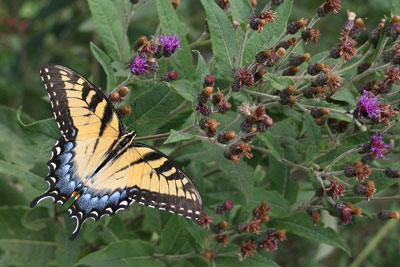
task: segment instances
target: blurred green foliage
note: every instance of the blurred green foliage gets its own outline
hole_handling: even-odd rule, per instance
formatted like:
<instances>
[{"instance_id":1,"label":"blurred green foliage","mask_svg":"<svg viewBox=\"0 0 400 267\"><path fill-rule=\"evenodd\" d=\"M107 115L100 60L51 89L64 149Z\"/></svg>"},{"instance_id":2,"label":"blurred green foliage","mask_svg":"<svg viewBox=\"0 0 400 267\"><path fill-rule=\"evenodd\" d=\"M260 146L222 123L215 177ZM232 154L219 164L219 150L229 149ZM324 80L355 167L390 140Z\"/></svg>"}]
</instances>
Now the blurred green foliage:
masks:
<instances>
[{"instance_id":1,"label":"blurred green foliage","mask_svg":"<svg viewBox=\"0 0 400 267\"><path fill-rule=\"evenodd\" d=\"M70 266L74 264L94 266L204 266L210 263L200 255L194 258L153 257L159 253L164 255L184 254L203 249L207 233L192 223L182 218L136 205L112 218L101 219L100 223L87 222L81 237L72 242L67 239L75 224L68 217L65 208L46 201L35 209L29 209L29 202L47 186L43 180L47 172L46 164L53 144L59 133L51 116L51 107L39 75L40 66L50 63L65 65L77 70L101 88L113 87L102 67L91 52L97 48L107 50L99 35L86 1L6 0L0 3L0 266ZM314 193L311 183L295 183L289 176L289 169L273 157L268 158L270 179L265 182L263 169L268 163L259 161L262 155L256 153L251 163L236 164L225 160L218 148L209 144L192 146L188 148L171 145L162 147L160 142L148 142L172 154L173 158L192 176L205 196L206 210L211 210L226 199L232 199L240 205L228 217L235 223L242 222L259 201L267 201L273 204L272 216L285 218L292 204L307 201ZM304 213L293 218L293 222L275 220L277 226L285 225L289 233L287 242L281 243L279 251L263 253L241 262L245 266L276 266L275 261L282 266L346 266L350 261L348 251L354 259L385 223L364 217L345 227L337 226L333 218L324 214L324 224L332 228L313 227ZM135 128L140 136L166 132L187 125L193 120L193 112L187 111L164 123L162 115L173 111L183 100L197 97L207 66L199 73L203 64L214 56L209 42L194 48L200 52L192 53L197 73L191 74L195 67L179 74L187 79L169 84L135 84L127 103L134 107L133 114L124 121L131 129ZM341 13L323 18L317 27L322 33L318 46L308 45L300 49L314 54L328 50L337 43L341 28L346 18L346 10L355 11L359 17L368 17L366 29L360 39L360 43L367 39L367 33L378 24L383 16L390 17L391 0L344 1ZM161 11L153 0L148 0L139 6L129 25L128 32L129 46L133 46L138 37L154 35L158 28ZM204 32L205 11L200 1L182 1L176 12L182 32L190 45ZM397 225L387 233L384 240L370 254L363 266L396 266L398 258L400 231ZM311 18L322 1L295 0L289 22L302 17ZM364 210L399 209L399 202L360 203ZM231 266L238 263L236 258L220 257L215 260L218 266ZM210 179L203 178L204 174L217 167L228 170ZM111 1L122 24L124 16L120 1ZM240 123L234 113L218 119L232 122L237 127ZM283 123L272 130L293 138ZM116 71L115 82L121 82L125 74ZM266 183L278 192L267 191L260 185ZM164 71L171 69L173 62L159 66ZM391 184L378 175L382 182L382 188L388 188ZM366 141L366 136L359 135L357 140L349 143L349 147L360 140ZM247 178L247 173L254 178L255 191ZM221 88L230 82L228 78L219 80ZM306 234L309 239L300 238L302 230L311 232ZM116 67L122 70L127 66L127 60ZM396 194L399 186L394 186L387 190ZM272 136L263 136L267 142L276 139ZM233 251L237 248L230 244L225 251ZM173 20L166 14L164 25ZM227 71L221 66L219 79ZM188 88L194 89L186 95L180 94ZM154 108L153 113L146 115L149 106ZM259 7L264 6L266 1L259 1ZM318 158L323 165L328 161ZM240 49L232 46L231 51ZM300 175L298 179L308 179ZM284 180L286 188L281 187ZM279 159L279 152L274 155ZM161 31L167 33L165 27Z\"/></svg>"}]
</instances>

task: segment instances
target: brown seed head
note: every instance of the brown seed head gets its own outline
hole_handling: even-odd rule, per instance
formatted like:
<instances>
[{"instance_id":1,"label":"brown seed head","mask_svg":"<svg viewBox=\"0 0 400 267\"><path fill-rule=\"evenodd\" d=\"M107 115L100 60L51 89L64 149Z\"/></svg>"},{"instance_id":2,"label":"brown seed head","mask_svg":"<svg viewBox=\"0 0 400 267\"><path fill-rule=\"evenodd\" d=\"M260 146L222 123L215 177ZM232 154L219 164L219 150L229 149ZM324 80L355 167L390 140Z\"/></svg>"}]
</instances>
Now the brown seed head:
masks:
<instances>
[{"instance_id":1,"label":"brown seed head","mask_svg":"<svg viewBox=\"0 0 400 267\"><path fill-rule=\"evenodd\" d=\"M118 92L114 92L110 94L109 97L110 101L115 102L119 101L120 99L120 94Z\"/></svg>"},{"instance_id":2,"label":"brown seed head","mask_svg":"<svg viewBox=\"0 0 400 267\"><path fill-rule=\"evenodd\" d=\"M212 118L208 120L207 121L205 124L208 129L213 132L216 132L217 128L220 123L216 122L218 121Z\"/></svg>"},{"instance_id":3,"label":"brown seed head","mask_svg":"<svg viewBox=\"0 0 400 267\"><path fill-rule=\"evenodd\" d=\"M289 101L290 105L294 105L292 104L296 103L297 99L297 97L295 96L290 96Z\"/></svg>"},{"instance_id":4,"label":"brown seed head","mask_svg":"<svg viewBox=\"0 0 400 267\"><path fill-rule=\"evenodd\" d=\"M203 93L205 96L210 96L213 92L214 88L210 86L208 86L204 88Z\"/></svg>"},{"instance_id":5,"label":"brown seed head","mask_svg":"<svg viewBox=\"0 0 400 267\"><path fill-rule=\"evenodd\" d=\"M175 10L180 4L180 0L172 0L171 3L173 6Z\"/></svg>"},{"instance_id":6,"label":"brown seed head","mask_svg":"<svg viewBox=\"0 0 400 267\"><path fill-rule=\"evenodd\" d=\"M308 24L308 20L304 18L299 19L297 22L296 22L298 26L302 28L306 26Z\"/></svg>"},{"instance_id":7,"label":"brown seed head","mask_svg":"<svg viewBox=\"0 0 400 267\"><path fill-rule=\"evenodd\" d=\"M398 220L399 220L399 212L397 211L393 211L392 214L392 218Z\"/></svg>"},{"instance_id":8,"label":"brown seed head","mask_svg":"<svg viewBox=\"0 0 400 267\"><path fill-rule=\"evenodd\" d=\"M357 168L362 166L364 164L360 161L356 161L351 163L352 166Z\"/></svg>"},{"instance_id":9,"label":"brown seed head","mask_svg":"<svg viewBox=\"0 0 400 267\"><path fill-rule=\"evenodd\" d=\"M324 125L325 121L325 118L323 117L319 117L321 118L316 118L314 119L315 125L316 123L319 127L320 126Z\"/></svg>"},{"instance_id":10,"label":"brown seed head","mask_svg":"<svg viewBox=\"0 0 400 267\"><path fill-rule=\"evenodd\" d=\"M257 0L250 0L250 4L254 7L258 6L257 5Z\"/></svg>"},{"instance_id":11,"label":"brown seed head","mask_svg":"<svg viewBox=\"0 0 400 267\"><path fill-rule=\"evenodd\" d=\"M253 219L247 224L246 231L247 232L249 232L258 234L260 230L260 228L261 220L257 219Z\"/></svg>"},{"instance_id":12,"label":"brown seed head","mask_svg":"<svg viewBox=\"0 0 400 267\"><path fill-rule=\"evenodd\" d=\"M365 23L363 22L367 19L358 18L357 20L356 18L355 24L357 27L363 29L365 27Z\"/></svg>"},{"instance_id":13,"label":"brown seed head","mask_svg":"<svg viewBox=\"0 0 400 267\"><path fill-rule=\"evenodd\" d=\"M126 86L124 86L120 88L118 92L118 93L120 97L125 97L130 91L130 89Z\"/></svg>"},{"instance_id":14,"label":"brown seed head","mask_svg":"<svg viewBox=\"0 0 400 267\"><path fill-rule=\"evenodd\" d=\"M121 114L126 115L130 114L131 112L131 107L129 106L124 106L120 109L121 113Z\"/></svg>"},{"instance_id":15,"label":"brown seed head","mask_svg":"<svg viewBox=\"0 0 400 267\"><path fill-rule=\"evenodd\" d=\"M313 221L314 227L320 219L320 213L316 212L313 212L311 216Z\"/></svg>"},{"instance_id":16,"label":"brown seed head","mask_svg":"<svg viewBox=\"0 0 400 267\"><path fill-rule=\"evenodd\" d=\"M309 61L311 57L310 53L304 53L301 57L303 61L309 62Z\"/></svg>"},{"instance_id":17,"label":"brown seed head","mask_svg":"<svg viewBox=\"0 0 400 267\"><path fill-rule=\"evenodd\" d=\"M210 259L214 258L216 255L216 251L214 250L209 250L205 252L204 255L205 258Z\"/></svg>"},{"instance_id":18,"label":"brown seed head","mask_svg":"<svg viewBox=\"0 0 400 267\"><path fill-rule=\"evenodd\" d=\"M252 240L247 241L249 242L243 242L239 249L240 249L243 254L245 260L248 257L253 255L253 253L257 253L257 244Z\"/></svg>"},{"instance_id":19,"label":"brown seed head","mask_svg":"<svg viewBox=\"0 0 400 267\"><path fill-rule=\"evenodd\" d=\"M262 217L261 215L260 221L261 219L261 223L265 223L269 221L270 221L270 217L267 215L263 215Z\"/></svg>"},{"instance_id":20,"label":"brown seed head","mask_svg":"<svg viewBox=\"0 0 400 267\"><path fill-rule=\"evenodd\" d=\"M282 229L283 230L277 230L276 235L280 241L286 240L286 230Z\"/></svg>"},{"instance_id":21,"label":"brown seed head","mask_svg":"<svg viewBox=\"0 0 400 267\"><path fill-rule=\"evenodd\" d=\"M320 111L323 115L327 115L330 114L330 109L328 108L324 108L326 107L322 108L321 107Z\"/></svg>"},{"instance_id":22,"label":"brown seed head","mask_svg":"<svg viewBox=\"0 0 400 267\"><path fill-rule=\"evenodd\" d=\"M286 54L286 52L285 48L281 47L277 50L276 54L280 57Z\"/></svg>"},{"instance_id":23,"label":"brown seed head","mask_svg":"<svg viewBox=\"0 0 400 267\"><path fill-rule=\"evenodd\" d=\"M232 130L231 130L227 132L226 131L225 138L229 140L233 140L236 136L235 132Z\"/></svg>"},{"instance_id":24,"label":"brown seed head","mask_svg":"<svg viewBox=\"0 0 400 267\"><path fill-rule=\"evenodd\" d=\"M394 15L392 18L392 19L391 23L394 24L396 24L400 22L400 16L398 15Z\"/></svg>"}]
</instances>

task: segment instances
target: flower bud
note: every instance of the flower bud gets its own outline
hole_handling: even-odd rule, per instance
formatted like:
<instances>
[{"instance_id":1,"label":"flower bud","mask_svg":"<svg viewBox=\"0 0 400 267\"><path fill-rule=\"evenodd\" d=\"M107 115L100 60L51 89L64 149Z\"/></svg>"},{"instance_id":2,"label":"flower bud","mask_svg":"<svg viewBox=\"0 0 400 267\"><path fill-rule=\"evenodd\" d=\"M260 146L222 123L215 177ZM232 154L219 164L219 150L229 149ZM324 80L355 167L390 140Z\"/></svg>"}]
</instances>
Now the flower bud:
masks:
<instances>
[{"instance_id":1,"label":"flower bud","mask_svg":"<svg viewBox=\"0 0 400 267\"><path fill-rule=\"evenodd\" d=\"M121 107L120 111L122 115L127 115L131 113L131 107L129 106L125 106Z\"/></svg>"},{"instance_id":2,"label":"flower bud","mask_svg":"<svg viewBox=\"0 0 400 267\"><path fill-rule=\"evenodd\" d=\"M114 92L110 94L109 93L109 98L111 102L116 102L120 100L120 96L118 92Z\"/></svg>"},{"instance_id":3,"label":"flower bud","mask_svg":"<svg viewBox=\"0 0 400 267\"><path fill-rule=\"evenodd\" d=\"M203 85L204 87L211 86L211 88L214 84L215 79L213 75L209 74L205 76Z\"/></svg>"},{"instance_id":4,"label":"flower bud","mask_svg":"<svg viewBox=\"0 0 400 267\"><path fill-rule=\"evenodd\" d=\"M130 89L126 86L124 86L120 88L118 92L118 93L120 97L125 97L130 91Z\"/></svg>"},{"instance_id":5,"label":"flower bud","mask_svg":"<svg viewBox=\"0 0 400 267\"><path fill-rule=\"evenodd\" d=\"M398 220L399 218L399 213L398 211L382 210L377 215L377 216L380 220L385 221L393 218L394 219Z\"/></svg>"}]
</instances>

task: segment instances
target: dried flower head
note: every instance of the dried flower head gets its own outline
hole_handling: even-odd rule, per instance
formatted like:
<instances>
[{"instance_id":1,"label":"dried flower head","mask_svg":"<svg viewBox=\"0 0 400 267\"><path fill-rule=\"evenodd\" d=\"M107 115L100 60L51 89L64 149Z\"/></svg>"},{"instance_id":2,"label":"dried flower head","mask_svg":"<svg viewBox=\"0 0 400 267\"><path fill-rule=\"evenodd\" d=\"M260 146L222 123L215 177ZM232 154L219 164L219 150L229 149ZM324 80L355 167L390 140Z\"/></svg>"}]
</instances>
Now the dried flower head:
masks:
<instances>
[{"instance_id":1,"label":"dried flower head","mask_svg":"<svg viewBox=\"0 0 400 267\"><path fill-rule=\"evenodd\" d=\"M313 40L314 45L316 45L319 37L320 37L321 34L319 30L310 28L306 28L302 33L301 36L303 40L304 40L306 44L311 40Z\"/></svg>"},{"instance_id":2,"label":"dried flower head","mask_svg":"<svg viewBox=\"0 0 400 267\"><path fill-rule=\"evenodd\" d=\"M250 241L245 242L244 241L240 247L241 252L243 253L244 259L246 259L248 257L253 255L253 253L257 253L257 244L252 240L248 240Z\"/></svg>"},{"instance_id":3,"label":"dried flower head","mask_svg":"<svg viewBox=\"0 0 400 267\"><path fill-rule=\"evenodd\" d=\"M386 103L379 103L378 105L380 109L380 112L378 120L380 124L384 125L385 126L389 126L391 123L391 117L395 115L397 115L398 112L392 109L394 108L390 105L391 104Z\"/></svg>"},{"instance_id":4,"label":"dried flower head","mask_svg":"<svg viewBox=\"0 0 400 267\"><path fill-rule=\"evenodd\" d=\"M241 88L245 85L250 86L254 85L254 77L252 73L248 70L245 68L241 68L241 67L237 69L233 76L237 78L240 89Z\"/></svg>"},{"instance_id":5,"label":"dried flower head","mask_svg":"<svg viewBox=\"0 0 400 267\"><path fill-rule=\"evenodd\" d=\"M338 47L339 53L343 58L346 61L350 60L357 52L357 50L354 46L358 43L348 35L348 32L344 31L342 31L342 37L340 38L341 42Z\"/></svg>"},{"instance_id":6,"label":"dried flower head","mask_svg":"<svg viewBox=\"0 0 400 267\"><path fill-rule=\"evenodd\" d=\"M262 202L254 209L253 213L255 217L260 218L264 216L265 215L269 215L271 209L272 208L268 207L268 202Z\"/></svg>"},{"instance_id":7,"label":"dried flower head","mask_svg":"<svg viewBox=\"0 0 400 267\"><path fill-rule=\"evenodd\" d=\"M344 79L329 69L325 69L325 72L327 76L327 80L326 82L332 90L333 89L334 89L341 85L341 84Z\"/></svg>"},{"instance_id":8,"label":"dried flower head","mask_svg":"<svg viewBox=\"0 0 400 267\"><path fill-rule=\"evenodd\" d=\"M246 228L246 232L249 232L258 234L260 230L260 228L261 220L259 219L253 219L247 224Z\"/></svg>"},{"instance_id":9,"label":"dried flower head","mask_svg":"<svg viewBox=\"0 0 400 267\"><path fill-rule=\"evenodd\" d=\"M213 222L213 218L209 216L205 213L203 213L201 217L196 221L202 228L206 228L208 226Z\"/></svg>"},{"instance_id":10,"label":"dried flower head","mask_svg":"<svg viewBox=\"0 0 400 267\"><path fill-rule=\"evenodd\" d=\"M330 179L330 184L326 189L326 190L328 193L328 195L332 196L332 198L337 200L338 199L342 196L343 196L346 191L345 186L345 184L339 184L336 180L332 179Z\"/></svg>"}]
</instances>

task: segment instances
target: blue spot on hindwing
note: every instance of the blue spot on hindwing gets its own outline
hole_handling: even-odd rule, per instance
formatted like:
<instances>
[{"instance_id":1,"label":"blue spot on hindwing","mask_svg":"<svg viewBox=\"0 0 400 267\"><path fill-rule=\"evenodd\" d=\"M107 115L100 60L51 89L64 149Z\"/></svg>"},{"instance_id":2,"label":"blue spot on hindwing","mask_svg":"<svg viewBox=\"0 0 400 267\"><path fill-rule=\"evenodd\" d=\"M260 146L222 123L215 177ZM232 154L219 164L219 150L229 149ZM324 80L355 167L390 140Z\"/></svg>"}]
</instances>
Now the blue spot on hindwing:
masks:
<instances>
[{"instance_id":1,"label":"blue spot on hindwing","mask_svg":"<svg viewBox=\"0 0 400 267\"><path fill-rule=\"evenodd\" d=\"M69 163L73 155L71 154L73 153L65 153L61 154L58 158L60 161L60 166L61 166L65 165Z\"/></svg>"},{"instance_id":2,"label":"blue spot on hindwing","mask_svg":"<svg viewBox=\"0 0 400 267\"><path fill-rule=\"evenodd\" d=\"M71 166L70 165L66 165L64 166L59 166L59 167L55 172L56 176L60 178L60 179L64 177L69 171Z\"/></svg>"},{"instance_id":3,"label":"blue spot on hindwing","mask_svg":"<svg viewBox=\"0 0 400 267\"><path fill-rule=\"evenodd\" d=\"M69 152L73 147L74 146L72 142L69 142L65 144L64 147L64 152Z\"/></svg>"}]
</instances>

